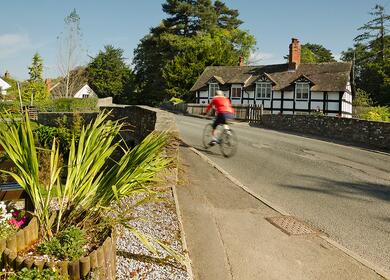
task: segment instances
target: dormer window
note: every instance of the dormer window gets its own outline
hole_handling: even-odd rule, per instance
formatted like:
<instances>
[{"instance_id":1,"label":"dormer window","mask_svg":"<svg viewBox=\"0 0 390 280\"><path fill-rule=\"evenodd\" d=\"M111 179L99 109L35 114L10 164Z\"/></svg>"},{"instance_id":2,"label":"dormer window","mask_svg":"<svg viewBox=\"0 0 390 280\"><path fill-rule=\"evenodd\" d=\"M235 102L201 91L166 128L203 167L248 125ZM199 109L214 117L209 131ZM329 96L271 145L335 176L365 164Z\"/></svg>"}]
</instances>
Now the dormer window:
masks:
<instances>
[{"instance_id":1,"label":"dormer window","mask_svg":"<svg viewBox=\"0 0 390 280\"><path fill-rule=\"evenodd\" d=\"M209 86L209 96L210 98L215 96L215 93L218 89L219 91L219 85L216 83L210 83Z\"/></svg>"},{"instance_id":2,"label":"dormer window","mask_svg":"<svg viewBox=\"0 0 390 280\"><path fill-rule=\"evenodd\" d=\"M242 89L241 85L232 85L231 91L231 95L232 99L241 99L242 93Z\"/></svg>"},{"instance_id":3,"label":"dormer window","mask_svg":"<svg viewBox=\"0 0 390 280\"><path fill-rule=\"evenodd\" d=\"M295 86L295 92L296 100L307 100L309 96L310 87L309 83L307 83L297 82Z\"/></svg>"},{"instance_id":4,"label":"dormer window","mask_svg":"<svg viewBox=\"0 0 390 280\"><path fill-rule=\"evenodd\" d=\"M272 88L272 84L268 82L259 82L261 83L256 83L256 98L259 99L270 99L271 97Z\"/></svg>"}]
</instances>

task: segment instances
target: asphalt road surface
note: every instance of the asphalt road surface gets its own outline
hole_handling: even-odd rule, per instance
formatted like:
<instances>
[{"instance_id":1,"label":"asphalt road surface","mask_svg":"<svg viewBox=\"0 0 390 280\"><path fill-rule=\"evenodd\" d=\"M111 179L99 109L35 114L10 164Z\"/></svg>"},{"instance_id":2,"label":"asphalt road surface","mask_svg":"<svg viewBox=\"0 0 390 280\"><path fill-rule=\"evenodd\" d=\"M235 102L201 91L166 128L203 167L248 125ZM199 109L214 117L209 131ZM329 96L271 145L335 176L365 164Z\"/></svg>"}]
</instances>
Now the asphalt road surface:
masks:
<instances>
[{"instance_id":1,"label":"asphalt road surface","mask_svg":"<svg viewBox=\"0 0 390 280\"><path fill-rule=\"evenodd\" d=\"M202 131L208 120L182 116L176 116L177 124L182 139L188 144L202 151L209 157L250 189L284 210L321 230L334 240L386 271L390 273L390 154L368 150L321 140L263 129L251 127L244 123L239 123L232 126L239 138L239 147L236 155L231 158L223 158L217 146L205 151L202 145Z\"/></svg>"}]
</instances>

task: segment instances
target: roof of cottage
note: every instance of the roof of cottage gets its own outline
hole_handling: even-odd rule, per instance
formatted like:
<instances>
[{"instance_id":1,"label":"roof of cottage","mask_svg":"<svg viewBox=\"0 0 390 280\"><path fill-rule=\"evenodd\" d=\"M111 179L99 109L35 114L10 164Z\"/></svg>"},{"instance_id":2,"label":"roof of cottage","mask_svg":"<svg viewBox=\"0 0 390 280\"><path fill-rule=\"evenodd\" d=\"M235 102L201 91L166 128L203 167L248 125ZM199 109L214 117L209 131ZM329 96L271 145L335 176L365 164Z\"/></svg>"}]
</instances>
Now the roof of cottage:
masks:
<instances>
[{"instance_id":1,"label":"roof of cottage","mask_svg":"<svg viewBox=\"0 0 390 280\"><path fill-rule=\"evenodd\" d=\"M287 88L297 80L302 77L308 79L313 83L311 91L344 91L349 80L352 67L352 62L331 62L327 63L300 64L296 70L290 71L287 64L282 64L258 66L208 66L200 76L190 91L196 91L208 85L209 80L214 76L220 78L226 84L241 84L245 87L252 86L260 77L267 76L274 84L274 90L282 90Z\"/></svg>"}]
</instances>

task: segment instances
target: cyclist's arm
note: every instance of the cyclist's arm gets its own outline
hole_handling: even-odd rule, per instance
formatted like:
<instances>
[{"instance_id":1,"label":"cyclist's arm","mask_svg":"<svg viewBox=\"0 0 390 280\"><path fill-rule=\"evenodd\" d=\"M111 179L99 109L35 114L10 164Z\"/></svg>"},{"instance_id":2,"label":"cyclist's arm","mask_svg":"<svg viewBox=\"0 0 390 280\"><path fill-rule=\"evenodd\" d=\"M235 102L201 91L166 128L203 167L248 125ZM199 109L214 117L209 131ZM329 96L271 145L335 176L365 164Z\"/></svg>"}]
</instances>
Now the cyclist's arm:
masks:
<instances>
[{"instance_id":1,"label":"cyclist's arm","mask_svg":"<svg viewBox=\"0 0 390 280\"><path fill-rule=\"evenodd\" d=\"M211 101L206 108L205 113L206 114L209 112L213 105L213 101Z\"/></svg>"}]
</instances>

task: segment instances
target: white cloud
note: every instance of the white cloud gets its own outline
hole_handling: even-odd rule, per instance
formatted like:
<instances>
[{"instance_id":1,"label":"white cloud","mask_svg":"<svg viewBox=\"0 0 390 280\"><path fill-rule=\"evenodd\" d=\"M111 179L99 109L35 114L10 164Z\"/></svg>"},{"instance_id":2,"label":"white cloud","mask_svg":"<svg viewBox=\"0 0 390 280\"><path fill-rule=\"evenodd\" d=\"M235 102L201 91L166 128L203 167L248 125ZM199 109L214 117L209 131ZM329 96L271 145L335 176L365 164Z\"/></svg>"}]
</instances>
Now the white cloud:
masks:
<instances>
[{"instance_id":1,"label":"white cloud","mask_svg":"<svg viewBox=\"0 0 390 280\"><path fill-rule=\"evenodd\" d=\"M335 53L333 54L334 58L338 61L341 61L342 54L340 53Z\"/></svg>"},{"instance_id":2,"label":"white cloud","mask_svg":"<svg viewBox=\"0 0 390 280\"><path fill-rule=\"evenodd\" d=\"M0 58L3 59L8 58L13 55L31 46L30 38L25 34L0 34Z\"/></svg>"},{"instance_id":3,"label":"white cloud","mask_svg":"<svg viewBox=\"0 0 390 280\"><path fill-rule=\"evenodd\" d=\"M258 51L256 51L252 53L251 52L248 63L250 65L269 64L269 62L271 62L275 60L275 55L271 53L262 52Z\"/></svg>"}]
</instances>

